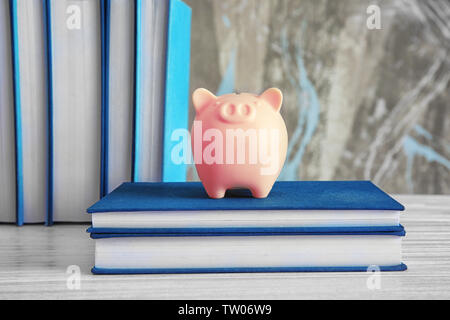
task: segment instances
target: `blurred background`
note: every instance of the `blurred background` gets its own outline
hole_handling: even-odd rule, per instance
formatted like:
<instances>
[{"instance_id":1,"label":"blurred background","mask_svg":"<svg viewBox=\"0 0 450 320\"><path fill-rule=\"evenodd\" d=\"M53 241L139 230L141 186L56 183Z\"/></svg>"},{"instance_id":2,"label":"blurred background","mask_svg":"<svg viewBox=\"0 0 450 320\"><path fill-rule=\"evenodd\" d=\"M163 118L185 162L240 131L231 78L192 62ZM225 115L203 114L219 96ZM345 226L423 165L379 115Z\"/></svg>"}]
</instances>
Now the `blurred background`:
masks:
<instances>
[{"instance_id":1,"label":"blurred background","mask_svg":"<svg viewBox=\"0 0 450 320\"><path fill-rule=\"evenodd\" d=\"M185 0L193 9L192 42L191 91L202 86L219 95L235 91L259 93L272 86L280 88L284 94L282 113L287 125L290 141L287 161L281 176L281 180L343 180L360 179L371 180L389 193L418 194L450 194L450 1L446 0L338 0ZM374 17L371 5L377 5L380 9L381 29L369 28L367 22L373 22ZM196 180L195 170L189 169L189 180ZM191 122L194 116L191 105Z\"/></svg>"}]
</instances>

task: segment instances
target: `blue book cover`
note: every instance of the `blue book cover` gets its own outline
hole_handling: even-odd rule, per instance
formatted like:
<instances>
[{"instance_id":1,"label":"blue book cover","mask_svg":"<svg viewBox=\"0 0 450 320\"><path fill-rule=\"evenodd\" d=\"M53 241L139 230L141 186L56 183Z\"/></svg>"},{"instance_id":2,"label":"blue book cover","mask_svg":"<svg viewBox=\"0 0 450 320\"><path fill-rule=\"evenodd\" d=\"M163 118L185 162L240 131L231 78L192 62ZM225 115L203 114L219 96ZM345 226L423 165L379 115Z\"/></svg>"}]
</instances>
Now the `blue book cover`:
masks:
<instances>
[{"instance_id":1,"label":"blue book cover","mask_svg":"<svg viewBox=\"0 0 450 320\"><path fill-rule=\"evenodd\" d=\"M109 158L108 152L109 142L108 130L109 124L109 61L110 21L110 0L101 0L100 6L101 24L101 83L101 149L100 196L102 197L107 194L108 176L107 177Z\"/></svg>"},{"instance_id":2,"label":"blue book cover","mask_svg":"<svg viewBox=\"0 0 450 320\"><path fill-rule=\"evenodd\" d=\"M16 160L15 166L16 170L16 196L17 224L44 222L47 216L48 204L48 155L49 151L48 138L48 102L46 44L45 21L45 1L9 0L10 8L14 88Z\"/></svg>"},{"instance_id":3,"label":"blue book cover","mask_svg":"<svg viewBox=\"0 0 450 320\"><path fill-rule=\"evenodd\" d=\"M102 55L102 138L101 195L103 196L112 191L124 181L131 181L131 161L133 133L133 121L134 109L133 105L134 93L134 60L135 10L134 1L112 0L101 0Z\"/></svg>"},{"instance_id":4,"label":"blue book cover","mask_svg":"<svg viewBox=\"0 0 450 320\"><path fill-rule=\"evenodd\" d=\"M230 268L175 268L171 269L167 268L159 269L155 268L147 269L137 269L103 268L94 267L91 270L93 274L103 275L138 274L194 274L217 273L294 273L331 272L367 272L370 266L347 266L345 267L262 267ZM403 271L407 270L407 266L402 263L401 264L388 266L377 266L381 272L390 272Z\"/></svg>"},{"instance_id":5,"label":"blue book cover","mask_svg":"<svg viewBox=\"0 0 450 320\"><path fill-rule=\"evenodd\" d=\"M376 235L390 235L394 234L402 237L406 234L402 225L396 226L348 226L316 227L235 227L181 228L107 228L91 227L87 229L93 238L107 237L112 237L126 235L133 237L150 236L194 236L198 235L202 236L241 235L293 235L302 234L317 235L321 234L336 235L342 235L346 234L357 235L367 235L371 234Z\"/></svg>"},{"instance_id":6,"label":"blue book cover","mask_svg":"<svg viewBox=\"0 0 450 320\"><path fill-rule=\"evenodd\" d=\"M404 207L380 189L370 181L296 181L294 182L276 182L269 196L265 199L258 199L252 198L248 190L230 190L224 199L209 199L201 183L196 182L154 183L125 183L86 210L88 213L111 212L156 211L188 211L211 210L382 210L403 211Z\"/></svg>"},{"instance_id":7,"label":"blue book cover","mask_svg":"<svg viewBox=\"0 0 450 320\"><path fill-rule=\"evenodd\" d=\"M186 180L186 164L175 164L172 157L172 152L177 143L172 136L175 130L187 128L189 110L189 86L190 56L191 8L180 0L170 0L169 9L166 76L165 95L164 129L162 163L162 181L167 182L182 182Z\"/></svg>"},{"instance_id":8,"label":"blue book cover","mask_svg":"<svg viewBox=\"0 0 450 320\"><path fill-rule=\"evenodd\" d=\"M125 238L148 237L200 237L245 236L259 236L263 237L281 235L287 236L290 235L319 235L323 236L344 235L362 235L367 236L371 235L384 236L393 236L404 237L406 233L403 226L399 225L398 227L342 227L336 228L332 227L310 228L236 228L233 230L229 228L225 228L221 229L217 228L201 229L180 229L178 232L174 229L170 229L154 231L145 231L137 229L119 229L113 230L108 233L101 229L91 228L87 229L92 239Z\"/></svg>"},{"instance_id":9,"label":"blue book cover","mask_svg":"<svg viewBox=\"0 0 450 320\"><path fill-rule=\"evenodd\" d=\"M16 222L16 185L15 162L14 101L12 51L11 23L10 14L10 3L7 1L0 1L0 97L0 180L3 186L0 190L0 222L5 223L11 223Z\"/></svg>"}]
</instances>

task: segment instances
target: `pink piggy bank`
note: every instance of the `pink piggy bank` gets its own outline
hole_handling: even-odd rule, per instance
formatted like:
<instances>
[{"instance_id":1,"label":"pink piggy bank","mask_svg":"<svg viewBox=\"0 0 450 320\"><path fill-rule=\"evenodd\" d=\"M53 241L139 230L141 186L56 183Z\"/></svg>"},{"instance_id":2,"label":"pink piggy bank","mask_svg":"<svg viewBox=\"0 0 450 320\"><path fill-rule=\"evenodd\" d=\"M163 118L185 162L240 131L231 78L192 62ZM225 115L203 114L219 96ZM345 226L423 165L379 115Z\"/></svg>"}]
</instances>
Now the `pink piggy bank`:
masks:
<instances>
[{"instance_id":1,"label":"pink piggy bank","mask_svg":"<svg viewBox=\"0 0 450 320\"><path fill-rule=\"evenodd\" d=\"M280 90L272 87L259 96L247 93L237 94L230 94L217 97L206 89L197 89L193 95L193 103L196 110L196 116L191 132L191 139L193 155L198 174L210 198L220 199L225 196L226 190L234 188L249 188L254 198L267 198L285 162L288 140L287 130L283 119L280 114L283 96Z\"/></svg>"}]
</instances>

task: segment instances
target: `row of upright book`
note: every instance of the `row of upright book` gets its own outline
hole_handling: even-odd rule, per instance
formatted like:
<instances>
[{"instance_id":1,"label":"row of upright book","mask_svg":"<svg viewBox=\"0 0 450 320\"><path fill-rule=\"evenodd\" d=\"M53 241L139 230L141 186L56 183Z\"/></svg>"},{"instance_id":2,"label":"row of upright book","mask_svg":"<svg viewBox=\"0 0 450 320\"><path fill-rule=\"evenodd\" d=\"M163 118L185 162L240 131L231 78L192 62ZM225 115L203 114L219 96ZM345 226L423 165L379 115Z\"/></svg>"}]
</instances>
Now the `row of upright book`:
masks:
<instances>
[{"instance_id":1,"label":"row of upright book","mask_svg":"<svg viewBox=\"0 0 450 320\"><path fill-rule=\"evenodd\" d=\"M172 130L187 127L188 113L191 9L180 0L88 0L82 1L60 0L0 0L0 150L0 222L31 223L75 222L88 220L84 212L87 207L125 181L185 181L185 166L173 164L170 160L170 151L176 142L171 141Z\"/></svg>"}]
</instances>

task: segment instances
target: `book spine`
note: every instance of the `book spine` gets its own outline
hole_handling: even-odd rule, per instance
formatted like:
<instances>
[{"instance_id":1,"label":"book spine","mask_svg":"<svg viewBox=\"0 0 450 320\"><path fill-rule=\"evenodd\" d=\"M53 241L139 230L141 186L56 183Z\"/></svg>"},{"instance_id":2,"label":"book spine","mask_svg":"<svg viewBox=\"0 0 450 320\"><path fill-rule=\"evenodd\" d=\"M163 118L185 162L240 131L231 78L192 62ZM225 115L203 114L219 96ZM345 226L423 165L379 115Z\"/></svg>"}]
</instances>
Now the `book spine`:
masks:
<instances>
[{"instance_id":1,"label":"book spine","mask_svg":"<svg viewBox=\"0 0 450 320\"><path fill-rule=\"evenodd\" d=\"M141 35L142 25L142 0L135 0L135 63L134 68L135 80L134 87L135 85L134 96L134 120L133 127L132 158L132 181L135 182L139 181L139 155L141 152L140 125L140 121L139 116L141 112L140 104L140 100L141 66L141 54L142 40Z\"/></svg>"},{"instance_id":2,"label":"book spine","mask_svg":"<svg viewBox=\"0 0 450 320\"><path fill-rule=\"evenodd\" d=\"M2 181L2 188L0 188L0 223L11 223L16 221L16 183L15 160L14 103L13 74L11 28L10 4L9 1L0 1L0 99L0 181Z\"/></svg>"},{"instance_id":3,"label":"book spine","mask_svg":"<svg viewBox=\"0 0 450 320\"><path fill-rule=\"evenodd\" d=\"M189 98L190 35L191 23L191 9L180 0L170 0L168 24L167 51L166 74L165 101L164 123L163 146L162 179L165 182L182 182L186 180L186 164L175 164L172 159L172 151L176 144L172 139L173 132L178 129L187 129Z\"/></svg>"},{"instance_id":4,"label":"book spine","mask_svg":"<svg viewBox=\"0 0 450 320\"><path fill-rule=\"evenodd\" d=\"M22 0L11 0L11 7L13 55L14 78L16 148L17 192L17 224L22 225L26 223L41 223L46 220L47 210L47 196L48 180L47 165L48 161L47 114L47 96L45 42L45 25L43 0L30 1Z\"/></svg>"},{"instance_id":5,"label":"book spine","mask_svg":"<svg viewBox=\"0 0 450 320\"><path fill-rule=\"evenodd\" d=\"M10 0L11 37L12 45L13 82L14 92L14 107L15 129L15 148L16 170L16 224L21 227L24 223L24 215L23 192L23 172L22 133L21 110L20 79L19 60L18 43L17 0Z\"/></svg>"},{"instance_id":6,"label":"book spine","mask_svg":"<svg viewBox=\"0 0 450 320\"><path fill-rule=\"evenodd\" d=\"M103 141L102 152L102 179L103 183L102 192L104 196L123 182L131 180L133 127L134 107L134 81L135 74L134 65L135 55L134 42L135 22L134 24L135 7L133 1L113 0L103 0L102 18L103 56L103 86L102 137Z\"/></svg>"},{"instance_id":7,"label":"book spine","mask_svg":"<svg viewBox=\"0 0 450 320\"><path fill-rule=\"evenodd\" d=\"M44 10L46 39L46 45L47 71L46 75L47 83L47 91L48 89L47 98L48 105L47 112L47 117L48 125L47 129L48 145L48 166L47 168L48 172L47 203L47 213L45 221L46 226L53 226L53 152L53 85L52 50L51 12L50 7L50 0L43 0Z\"/></svg>"},{"instance_id":8,"label":"book spine","mask_svg":"<svg viewBox=\"0 0 450 320\"><path fill-rule=\"evenodd\" d=\"M100 196L102 197L106 195L108 191L108 183L109 155L108 151L109 141L109 60L110 16L110 0L101 0L101 22L102 70L102 102L101 111L102 115L101 134L102 135L101 142L102 149L101 152L101 159Z\"/></svg>"}]
</instances>

